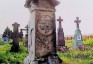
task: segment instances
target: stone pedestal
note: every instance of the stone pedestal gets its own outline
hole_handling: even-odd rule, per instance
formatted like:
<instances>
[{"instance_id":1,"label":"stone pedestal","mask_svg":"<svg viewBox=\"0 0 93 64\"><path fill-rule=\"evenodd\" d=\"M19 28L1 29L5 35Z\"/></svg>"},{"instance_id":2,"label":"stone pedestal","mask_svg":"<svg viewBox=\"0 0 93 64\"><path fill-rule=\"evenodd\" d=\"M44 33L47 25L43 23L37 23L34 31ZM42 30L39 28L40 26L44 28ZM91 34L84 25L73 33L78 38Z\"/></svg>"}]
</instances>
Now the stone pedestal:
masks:
<instances>
[{"instance_id":1,"label":"stone pedestal","mask_svg":"<svg viewBox=\"0 0 93 64\"><path fill-rule=\"evenodd\" d=\"M82 36L81 32L79 28L79 23L81 22L78 17L77 17L75 21L76 23L76 30L74 36L74 46L72 47L77 48L80 46L83 45L82 40Z\"/></svg>"},{"instance_id":2,"label":"stone pedestal","mask_svg":"<svg viewBox=\"0 0 93 64\"><path fill-rule=\"evenodd\" d=\"M27 58L25 58L24 63L25 64L49 64L47 63L51 64L48 62L50 60L47 58L51 57L49 56L52 55L58 58L56 51L56 33L55 18L55 7L58 2L56 0L52 1L54 0L37 0L37 1L35 0L31 1L33 0L29 1L31 0L27 0L25 6L26 7L29 9L30 14L30 18L28 26L28 50L29 54ZM53 62L52 64L54 64ZM58 62L57 64L59 64Z\"/></svg>"}]
</instances>

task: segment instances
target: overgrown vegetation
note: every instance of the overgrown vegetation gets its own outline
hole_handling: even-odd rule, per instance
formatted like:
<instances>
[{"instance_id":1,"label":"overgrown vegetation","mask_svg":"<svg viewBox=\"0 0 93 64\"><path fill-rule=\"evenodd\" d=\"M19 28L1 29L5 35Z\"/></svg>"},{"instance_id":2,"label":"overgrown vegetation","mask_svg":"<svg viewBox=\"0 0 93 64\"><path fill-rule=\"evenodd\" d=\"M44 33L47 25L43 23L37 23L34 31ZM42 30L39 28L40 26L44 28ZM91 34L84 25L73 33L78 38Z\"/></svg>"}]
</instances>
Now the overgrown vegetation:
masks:
<instances>
[{"instance_id":1,"label":"overgrown vegetation","mask_svg":"<svg viewBox=\"0 0 93 64\"><path fill-rule=\"evenodd\" d=\"M84 45L86 45L93 46L93 38L89 38L83 41Z\"/></svg>"},{"instance_id":2,"label":"overgrown vegetation","mask_svg":"<svg viewBox=\"0 0 93 64\"><path fill-rule=\"evenodd\" d=\"M4 40L0 39L0 40L0 45L3 45L7 43L2 41Z\"/></svg>"},{"instance_id":3,"label":"overgrown vegetation","mask_svg":"<svg viewBox=\"0 0 93 64\"><path fill-rule=\"evenodd\" d=\"M87 40L83 41L84 47L85 45L85 50L82 50L82 51L78 49L74 50L76 49L73 49L73 40L70 40L66 41L66 46L70 47L69 48L69 51L62 53L63 52L58 52L59 57L63 60L63 64L93 64L93 38L88 38L90 39L85 39Z\"/></svg>"},{"instance_id":4,"label":"overgrown vegetation","mask_svg":"<svg viewBox=\"0 0 93 64\"><path fill-rule=\"evenodd\" d=\"M63 63L64 64L93 64L93 38L89 38L85 40L84 39L83 43L85 47L85 50L73 49L73 40L68 40L64 42L66 42L66 46L70 47L69 48L69 50L65 52L62 52L58 51L58 54L61 59L62 59ZM23 61L24 59L27 55L27 48L23 46L25 46L25 42L24 44L25 40L20 40L20 51L18 53L12 52L10 52L10 48L11 48L12 41L11 40L8 44L8 42L3 42L0 38L0 64L23 64Z\"/></svg>"},{"instance_id":5,"label":"overgrown vegetation","mask_svg":"<svg viewBox=\"0 0 93 64\"><path fill-rule=\"evenodd\" d=\"M22 45L23 43L23 41L20 42L20 51L15 53L16 52L10 52L10 48L11 48L12 41L9 41L11 42L1 45L0 46L0 64L23 64L23 61L24 59L27 55L27 48ZM0 43L1 43L1 42L0 41Z\"/></svg>"}]
</instances>

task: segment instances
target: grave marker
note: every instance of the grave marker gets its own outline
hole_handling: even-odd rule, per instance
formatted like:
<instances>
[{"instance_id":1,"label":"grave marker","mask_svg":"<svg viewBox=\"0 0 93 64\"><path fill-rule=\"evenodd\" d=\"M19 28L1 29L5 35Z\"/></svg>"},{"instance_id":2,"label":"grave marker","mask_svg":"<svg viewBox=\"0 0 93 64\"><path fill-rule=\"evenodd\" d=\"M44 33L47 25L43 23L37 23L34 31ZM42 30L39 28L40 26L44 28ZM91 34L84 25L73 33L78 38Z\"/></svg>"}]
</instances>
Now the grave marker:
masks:
<instances>
[{"instance_id":1,"label":"grave marker","mask_svg":"<svg viewBox=\"0 0 93 64\"><path fill-rule=\"evenodd\" d=\"M80 25L81 19L80 21L78 16L74 22L76 23L76 30L74 36L74 46L72 47L77 48L80 46L83 45L82 40L82 36L81 32L79 28L79 23Z\"/></svg>"},{"instance_id":2,"label":"grave marker","mask_svg":"<svg viewBox=\"0 0 93 64\"><path fill-rule=\"evenodd\" d=\"M26 7L29 9L30 13L30 20L28 26L28 47L29 55L28 55L26 59L25 57L24 64L60 64L58 59L58 57L56 51L56 33L55 18L55 6L59 4L58 3L56 0L27 0L25 6ZM54 62L58 61L57 63Z\"/></svg>"},{"instance_id":3,"label":"grave marker","mask_svg":"<svg viewBox=\"0 0 93 64\"><path fill-rule=\"evenodd\" d=\"M64 34L63 29L61 25L61 23L63 20L63 18L62 20L60 16L59 19L56 20L59 22L58 35L58 41L57 45L58 47L62 47L65 46Z\"/></svg>"},{"instance_id":4,"label":"grave marker","mask_svg":"<svg viewBox=\"0 0 93 64\"><path fill-rule=\"evenodd\" d=\"M13 52L18 52L19 50L19 42L18 37L19 39L19 33L18 29L20 25L19 24L15 22L16 23L12 24L13 28L13 32L12 36L13 40L13 44L10 51Z\"/></svg>"}]
</instances>

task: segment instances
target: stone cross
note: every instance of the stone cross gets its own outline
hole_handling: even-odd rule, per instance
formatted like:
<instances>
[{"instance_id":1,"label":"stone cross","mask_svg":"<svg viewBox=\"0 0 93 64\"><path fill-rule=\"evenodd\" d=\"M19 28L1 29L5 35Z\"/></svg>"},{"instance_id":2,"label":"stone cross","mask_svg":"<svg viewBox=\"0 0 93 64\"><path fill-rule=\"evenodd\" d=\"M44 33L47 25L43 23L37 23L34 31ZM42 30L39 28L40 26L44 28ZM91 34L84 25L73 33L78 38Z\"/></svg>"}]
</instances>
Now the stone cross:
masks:
<instances>
[{"instance_id":1,"label":"stone cross","mask_svg":"<svg viewBox=\"0 0 93 64\"><path fill-rule=\"evenodd\" d=\"M63 29L61 25L61 23L63 20L63 18L62 20L60 16L59 19L56 20L59 22L58 35L58 40L57 45L57 49L58 51L61 47L65 46L64 34Z\"/></svg>"},{"instance_id":2,"label":"stone cross","mask_svg":"<svg viewBox=\"0 0 93 64\"><path fill-rule=\"evenodd\" d=\"M13 29L14 34L16 31L18 34L18 29L20 25L19 24L15 22L13 25L12 23Z\"/></svg>"},{"instance_id":3,"label":"stone cross","mask_svg":"<svg viewBox=\"0 0 93 64\"><path fill-rule=\"evenodd\" d=\"M21 25L15 22L16 23L12 24L13 28L13 35L12 33L13 40L13 44L10 51L13 52L18 52L19 50L19 42L18 37L19 39L19 33L18 29L19 27Z\"/></svg>"},{"instance_id":4,"label":"stone cross","mask_svg":"<svg viewBox=\"0 0 93 64\"><path fill-rule=\"evenodd\" d=\"M75 22L78 29L79 29L79 23L82 21L78 19L80 18L78 17L75 18L77 19L73 22Z\"/></svg>"},{"instance_id":5,"label":"stone cross","mask_svg":"<svg viewBox=\"0 0 93 64\"><path fill-rule=\"evenodd\" d=\"M82 36L81 32L79 28L79 23L82 21L78 19L80 18L78 17L77 16L75 21L74 21L76 24L76 30L74 36L74 46L72 47L77 48L78 48L83 45L82 40Z\"/></svg>"},{"instance_id":6,"label":"stone cross","mask_svg":"<svg viewBox=\"0 0 93 64\"><path fill-rule=\"evenodd\" d=\"M59 26L61 29L61 23L63 20L63 18L62 20L60 16L59 19L56 20L59 22Z\"/></svg>"}]
</instances>

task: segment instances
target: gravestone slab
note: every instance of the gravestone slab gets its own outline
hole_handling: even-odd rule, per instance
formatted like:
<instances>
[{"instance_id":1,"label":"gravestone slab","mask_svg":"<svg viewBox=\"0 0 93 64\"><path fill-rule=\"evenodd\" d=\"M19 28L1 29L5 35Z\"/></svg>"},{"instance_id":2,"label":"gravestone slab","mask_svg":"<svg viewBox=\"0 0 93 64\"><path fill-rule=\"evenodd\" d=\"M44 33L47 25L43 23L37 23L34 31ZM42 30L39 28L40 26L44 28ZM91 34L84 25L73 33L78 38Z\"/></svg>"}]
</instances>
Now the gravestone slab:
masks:
<instances>
[{"instance_id":1,"label":"gravestone slab","mask_svg":"<svg viewBox=\"0 0 93 64\"><path fill-rule=\"evenodd\" d=\"M26 59L25 57L24 64L47 64L48 62L48 57L51 57L48 55L52 54L55 54L56 56L56 33L55 18L55 7L58 2L56 0L52 1L54 0L36 0L38 1L34 0L33 1L31 0L32 1L28 0L30 1L27 0L25 6L26 7L29 9L30 15L30 19L28 25L28 49L29 55ZM30 62L26 62L25 60L30 60ZM57 55L56 57L58 57ZM59 64L58 62L57 64Z\"/></svg>"},{"instance_id":2,"label":"gravestone slab","mask_svg":"<svg viewBox=\"0 0 93 64\"><path fill-rule=\"evenodd\" d=\"M78 16L74 22L76 23L76 30L74 36L74 46L72 47L77 48L80 46L83 45L82 40L82 36L81 32L79 28L79 23L82 21L78 19L80 18Z\"/></svg>"}]
</instances>

